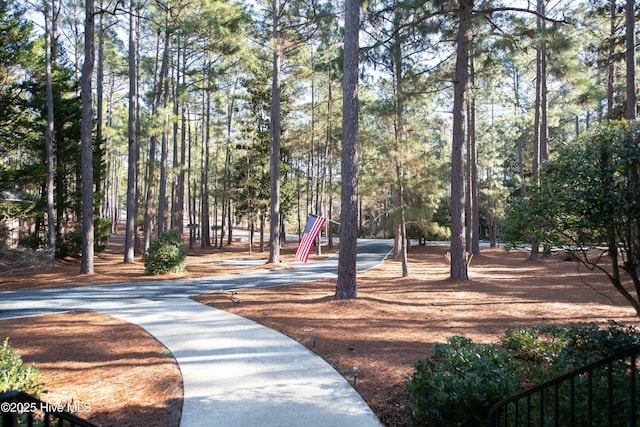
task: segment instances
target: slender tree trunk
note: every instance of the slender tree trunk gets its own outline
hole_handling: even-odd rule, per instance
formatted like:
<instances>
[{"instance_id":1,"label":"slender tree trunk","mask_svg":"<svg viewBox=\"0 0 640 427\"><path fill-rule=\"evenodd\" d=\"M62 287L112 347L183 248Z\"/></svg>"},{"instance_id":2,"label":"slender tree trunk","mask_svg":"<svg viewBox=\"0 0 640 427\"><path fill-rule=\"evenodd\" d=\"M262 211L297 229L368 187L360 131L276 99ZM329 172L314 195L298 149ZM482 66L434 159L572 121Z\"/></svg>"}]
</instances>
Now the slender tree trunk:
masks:
<instances>
[{"instance_id":1,"label":"slender tree trunk","mask_svg":"<svg viewBox=\"0 0 640 427\"><path fill-rule=\"evenodd\" d=\"M185 180L186 140L186 104L183 98L183 92L186 85L186 54L178 42L178 47L176 79L176 89L174 113L177 118L180 114L180 132L178 132L178 125L177 120L174 124L174 178L172 194L171 224L171 228L179 230L182 234L183 228ZM180 67L180 61L182 61L182 67ZM180 78L182 78L182 84L180 84Z\"/></svg>"},{"instance_id":2,"label":"slender tree trunk","mask_svg":"<svg viewBox=\"0 0 640 427\"><path fill-rule=\"evenodd\" d=\"M169 20L169 16L171 12L170 8L167 8L165 23L166 27L165 32L164 48L161 74L159 87L162 92L162 102L164 119L163 122L163 128L161 140L160 169L159 194L158 201L157 224L157 235L160 236L165 230L167 207L167 174L169 127L170 118L168 113L169 81L169 64L171 48L170 41Z\"/></svg>"},{"instance_id":3,"label":"slender tree trunk","mask_svg":"<svg viewBox=\"0 0 640 427\"><path fill-rule=\"evenodd\" d=\"M103 156L103 124L104 118L103 109L104 62L104 12L99 13L99 28L98 32L99 36L98 47L96 86L96 153L102 157ZM95 191L99 195L101 191L106 193L102 186L103 182L109 179L103 179L102 174L104 172L100 166L94 171ZM106 196L104 196L100 199L101 203L95 206L95 211L96 215L100 215L101 209L107 202ZM103 1L101 0L99 6L101 12L103 8ZM106 155L106 150L104 152Z\"/></svg>"},{"instance_id":4,"label":"slender tree trunk","mask_svg":"<svg viewBox=\"0 0 640 427\"><path fill-rule=\"evenodd\" d=\"M129 93L128 126L128 156L127 209L126 228L124 254L124 263L132 263L135 261L136 217L137 209L136 190L138 155L138 136L136 135L137 123L137 43L136 37L137 29L137 22L136 18L137 10L137 5L135 0L130 0L129 56Z\"/></svg>"},{"instance_id":5,"label":"slender tree trunk","mask_svg":"<svg viewBox=\"0 0 640 427\"><path fill-rule=\"evenodd\" d=\"M187 141L187 112L186 101L183 97L182 91L184 91L186 87L186 74L187 56L185 51L183 57L182 88L179 92L179 96L181 107L181 133L180 152L179 171L177 177L177 188L175 206L175 217L179 222L178 229L182 231L183 227L184 207L186 170L185 172Z\"/></svg>"},{"instance_id":6,"label":"slender tree trunk","mask_svg":"<svg viewBox=\"0 0 640 427\"><path fill-rule=\"evenodd\" d=\"M221 233L219 243L219 248L222 248L224 243L225 229L227 227L231 228L230 221L230 217L227 216L227 211L230 207L229 180L229 176L231 164L231 153L230 140L228 140L225 149L225 163L223 171L223 179L222 210ZM231 235L229 232L227 244L231 245Z\"/></svg>"},{"instance_id":7,"label":"slender tree trunk","mask_svg":"<svg viewBox=\"0 0 640 427\"><path fill-rule=\"evenodd\" d=\"M316 82L315 65L315 61L312 59L311 70L312 74L311 83L311 124L310 122L311 130L311 137L310 135L312 152L315 145L315 138L316 112L315 101L316 97L315 92ZM320 158L318 158L316 175L318 179L316 187L315 207L314 211L316 215L322 216L322 197L324 190L324 174L321 179L321 163ZM317 255L320 256L322 252L321 240L322 232L321 230L317 238ZM320 148L318 145L318 155L320 152Z\"/></svg>"},{"instance_id":8,"label":"slender tree trunk","mask_svg":"<svg viewBox=\"0 0 640 427\"><path fill-rule=\"evenodd\" d=\"M157 221L157 235L159 236L166 230L166 216L168 208L167 205L167 181L168 141L169 137L168 133L169 121L169 116L165 113L163 132L161 139L160 168L160 174ZM166 108L162 108L165 112Z\"/></svg>"},{"instance_id":9,"label":"slender tree trunk","mask_svg":"<svg viewBox=\"0 0 640 427\"><path fill-rule=\"evenodd\" d=\"M544 37L541 37L538 44L536 59L536 90L535 107L534 130L534 153L533 164L534 184L537 188L540 184L540 171L542 163L548 158L547 107L546 60L546 43ZM537 260L540 256L540 247L538 239L533 239L530 257L531 260ZM542 35L545 31L545 23L539 16L537 19L537 26L538 34ZM537 5L537 10L540 15L545 14L545 0L538 0Z\"/></svg>"},{"instance_id":10,"label":"slender tree trunk","mask_svg":"<svg viewBox=\"0 0 640 427\"><path fill-rule=\"evenodd\" d=\"M328 248L333 250L334 244L331 222L333 218L333 191L329 191L328 212L328 217L329 221L327 221L327 228ZM329 188L332 188L333 180L333 175L332 168L330 165L329 170ZM333 150L330 150L329 155L329 164L331 165L332 154Z\"/></svg>"},{"instance_id":11,"label":"slender tree trunk","mask_svg":"<svg viewBox=\"0 0 640 427\"><path fill-rule=\"evenodd\" d=\"M533 163L533 176L534 182L533 184L536 188L540 182L540 177L539 172L540 168L541 138L540 132L541 126L541 104L542 82L543 78L542 73L542 41L540 38L536 52L536 71L535 90L534 113L534 130ZM544 28L543 27L542 18L537 17L537 31L540 36ZM544 10L543 5L544 0L537 0L537 9L539 13L543 13Z\"/></svg>"},{"instance_id":12,"label":"slender tree trunk","mask_svg":"<svg viewBox=\"0 0 640 427\"><path fill-rule=\"evenodd\" d=\"M327 127L325 141L325 147L322 165L322 171L320 197L318 205L317 214L321 216L327 216L326 207L327 181L328 170L330 166L331 138L331 132L332 130L330 113L331 101L331 84L330 80L327 84L328 88L328 99L329 97L328 106L329 106L327 122ZM322 229L318 235L317 254L321 256L322 250L321 238L323 233L322 234ZM330 222L328 220L325 224L324 229L328 230L330 226Z\"/></svg>"},{"instance_id":13,"label":"slender tree trunk","mask_svg":"<svg viewBox=\"0 0 640 427\"><path fill-rule=\"evenodd\" d=\"M195 194L192 196L192 179L191 175L192 163L192 146L190 110L187 110L186 116L188 120L187 131L188 135L187 140L188 143L186 180L187 184L187 198L189 222L189 249L193 249L195 243L196 223L197 219L196 212L195 203L192 203L192 198L195 202Z\"/></svg>"},{"instance_id":14,"label":"slender tree trunk","mask_svg":"<svg viewBox=\"0 0 640 427\"><path fill-rule=\"evenodd\" d=\"M264 212L261 211L260 216L260 236L259 238L260 252L265 252L265 240L264 242L265 225L266 221Z\"/></svg>"},{"instance_id":15,"label":"slender tree trunk","mask_svg":"<svg viewBox=\"0 0 640 427\"><path fill-rule=\"evenodd\" d=\"M302 187L300 182L302 173L300 172L302 169L301 165L303 162L302 158L298 160L298 165L297 167L298 171L296 174L296 187L297 209L297 226L298 238L300 238L302 233L302 216L301 201Z\"/></svg>"},{"instance_id":16,"label":"slender tree trunk","mask_svg":"<svg viewBox=\"0 0 640 427\"><path fill-rule=\"evenodd\" d=\"M51 55L52 45L51 16L50 18L51 11L49 5L49 0L44 0L45 40L46 81L47 107L47 125L45 133L45 155L47 170L46 194L47 202L47 264L49 269L53 269L55 265L56 238L54 192L55 162L53 146L54 144L54 104L52 82L52 60Z\"/></svg>"},{"instance_id":17,"label":"slender tree trunk","mask_svg":"<svg viewBox=\"0 0 640 427\"><path fill-rule=\"evenodd\" d=\"M280 41L279 24L280 15L279 4L279 0L273 0L273 38L274 42L273 63L273 71L271 101L271 130L270 159L270 251L268 263L280 263L280 159L281 161L280 148L281 127L280 118L280 98L281 84L280 80L282 48Z\"/></svg>"},{"instance_id":18,"label":"slender tree trunk","mask_svg":"<svg viewBox=\"0 0 640 427\"><path fill-rule=\"evenodd\" d=\"M541 168L543 163L547 161L549 157L548 138L548 97L547 74L547 65L546 42L543 42L541 49L541 79L541 91L540 95L541 99L540 106L540 130L539 134L540 138L540 152L539 156L540 162L539 167ZM538 171L538 176L540 173L540 168Z\"/></svg>"},{"instance_id":19,"label":"slender tree trunk","mask_svg":"<svg viewBox=\"0 0 640 427\"><path fill-rule=\"evenodd\" d=\"M82 254L80 274L94 274L94 223L93 219L94 207L93 158L93 136L92 81L95 58L94 44L95 32L94 0L85 0L85 54L82 68L81 85L82 118L81 127L81 157L82 179L81 189L82 195Z\"/></svg>"},{"instance_id":20,"label":"slender tree trunk","mask_svg":"<svg viewBox=\"0 0 640 427\"><path fill-rule=\"evenodd\" d=\"M616 0L610 0L610 24L609 45L609 49L607 61L608 65L607 80L607 115L610 119L613 118L614 102L615 67L614 58L617 40L616 42Z\"/></svg>"},{"instance_id":21,"label":"slender tree trunk","mask_svg":"<svg viewBox=\"0 0 640 427\"><path fill-rule=\"evenodd\" d=\"M141 85L141 77L140 44L141 37L140 28L140 3L137 3L137 7L135 15L135 28L136 66L135 73L136 83L135 124L136 145L135 182L135 190L136 217L139 210L139 205L141 198L140 190L141 186L140 179L140 163L141 154L140 139L142 124L141 126L140 114L141 106L139 89ZM145 254L140 245L140 238L137 232L135 234L135 253L138 255ZM136 224L137 229L140 229L143 224L138 218Z\"/></svg>"},{"instance_id":22,"label":"slender tree trunk","mask_svg":"<svg viewBox=\"0 0 640 427\"><path fill-rule=\"evenodd\" d=\"M402 277L409 277L407 254L408 256L408 242L406 230L405 205L404 204L404 175L402 163L399 160L396 164L396 171L398 186L399 211L400 215L397 231L399 235L396 239L396 245L399 244L402 273Z\"/></svg>"},{"instance_id":23,"label":"slender tree trunk","mask_svg":"<svg viewBox=\"0 0 640 427\"><path fill-rule=\"evenodd\" d=\"M479 209L477 184L478 180L477 161L476 132L476 107L475 96L472 96L468 103L468 121L467 144L467 170L468 174L467 183L467 194L466 194L468 210L466 219L467 223L467 252L477 256L480 252L479 245ZM475 79L475 71L473 53L470 56L470 86L474 87Z\"/></svg>"},{"instance_id":24,"label":"slender tree trunk","mask_svg":"<svg viewBox=\"0 0 640 427\"><path fill-rule=\"evenodd\" d=\"M316 97L315 92L315 72L311 84L311 129L309 141L309 159L307 163L307 201L306 212L310 213L314 212L314 207L313 203L317 186L316 163L318 160L316 154L315 123L315 106L314 102ZM312 71L314 67L312 63Z\"/></svg>"},{"instance_id":25,"label":"slender tree trunk","mask_svg":"<svg viewBox=\"0 0 640 427\"><path fill-rule=\"evenodd\" d=\"M155 163L157 141L156 136L152 135L149 139L149 158L147 163L145 183L147 187L146 188L144 209L143 222L143 252L146 253L149 247L152 233L151 220L151 214L153 199L153 179L156 173L156 161Z\"/></svg>"},{"instance_id":26,"label":"slender tree trunk","mask_svg":"<svg viewBox=\"0 0 640 427\"><path fill-rule=\"evenodd\" d=\"M210 168L209 164L210 150L209 146L210 128L210 89L207 87L205 97L205 114L201 155L202 167L200 187L201 197L201 248L211 247L209 209L209 174ZM207 85L209 84L207 79Z\"/></svg>"},{"instance_id":27,"label":"slender tree trunk","mask_svg":"<svg viewBox=\"0 0 640 427\"><path fill-rule=\"evenodd\" d=\"M64 139L64 122L54 119L53 137L55 154L54 156L56 164L55 169L55 211L56 219L55 221L56 241L60 242L66 233L66 222L65 214L67 207L67 196L69 187L66 176L66 147ZM58 24L62 2L57 0L51 0L50 7L50 20L51 63L54 68L59 64ZM52 95L53 103L53 114L56 115L56 107L59 103L61 95L59 91L55 91Z\"/></svg>"},{"instance_id":28,"label":"slender tree trunk","mask_svg":"<svg viewBox=\"0 0 640 427\"><path fill-rule=\"evenodd\" d=\"M179 124L180 100L178 95L180 82L181 48L181 42L178 38L176 45L177 53L175 57L175 67L172 68L172 73L171 96L173 100L173 109L172 111L174 119L172 121L172 156L173 160L172 165L172 170L170 171L171 181L171 187L169 220L169 229L177 229L177 226L183 222L176 218L177 181L179 168L180 155L179 154Z\"/></svg>"},{"instance_id":29,"label":"slender tree trunk","mask_svg":"<svg viewBox=\"0 0 640 427\"><path fill-rule=\"evenodd\" d=\"M235 86L237 83L237 79L230 88L228 95L228 104L226 122L226 137L227 141L224 174L223 190L227 203L227 244L231 246L233 237L232 213L231 194L231 178L232 142L232 127L233 113L235 109ZM220 247L222 247L222 239L220 242Z\"/></svg>"},{"instance_id":30,"label":"slender tree trunk","mask_svg":"<svg viewBox=\"0 0 640 427\"><path fill-rule=\"evenodd\" d=\"M465 235L465 219L464 208L465 204L464 175L465 116L466 93L468 89L469 77L468 67L469 47L472 38L471 19L473 4L473 0L460 0L459 25L457 37L457 51L454 92L452 153L451 198L451 228L450 275L451 279L468 280Z\"/></svg>"},{"instance_id":31,"label":"slender tree trunk","mask_svg":"<svg viewBox=\"0 0 640 427\"><path fill-rule=\"evenodd\" d=\"M407 246L405 215L403 156L405 149L404 144L406 136L406 131L404 110L405 106L404 77L404 66L402 52L402 43L400 34L403 17L399 7L396 3L394 13L394 22L393 20L395 39L391 48L393 59L395 87L395 117L394 142L396 177L396 206L398 210L398 214L395 220L395 226L396 232L394 246L394 258L401 260L402 268L402 277L408 277Z\"/></svg>"},{"instance_id":32,"label":"slender tree trunk","mask_svg":"<svg viewBox=\"0 0 640 427\"><path fill-rule=\"evenodd\" d=\"M476 255L480 254L480 226L478 204L478 173L475 124L476 107L475 98L469 100L467 111L468 116L467 149L467 183L466 190L467 208L465 212L467 248L467 252Z\"/></svg>"},{"instance_id":33,"label":"slender tree trunk","mask_svg":"<svg viewBox=\"0 0 640 427\"><path fill-rule=\"evenodd\" d=\"M340 247L338 266L338 274L335 297L339 299L352 299L357 297L356 266L358 227L358 113L359 109L358 100L359 42L360 13L358 0L345 0L344 58L343 97L342 183L341 206Z\"/></svg>"},{"instance_id":34,"label":"slender tree trunk","mask_svg":"<svg viewBox=\"0 0 640 427\"><path fill-rule=\"evenodd\" d=\"M332 143L333 123L331 114L333 107L333 95L332 72L329 66L327 76L327 127L326 142L327 146L326 167L329 177L329 195L327 216L330 221L333 213L332 206L333 201L332 194L333 196L332 187L332 164L333 150ZM327 221L326 225L328 241L328 248L333 249L333 237L331 233L331 222Z\"/></svg>"},{"instance_id":35,"label":"slender tree trunk","mask_svg":"<svg viewBox=\"0 0 640 427\"><path fill-rule=\"evenodd\" d=\"M626 93L627 97L626 108L626 119L631 120L635 120L637 107L636 102L635 65L635 6L636 0L627 0L626 9Z\"/></svg>"}]
</instances>

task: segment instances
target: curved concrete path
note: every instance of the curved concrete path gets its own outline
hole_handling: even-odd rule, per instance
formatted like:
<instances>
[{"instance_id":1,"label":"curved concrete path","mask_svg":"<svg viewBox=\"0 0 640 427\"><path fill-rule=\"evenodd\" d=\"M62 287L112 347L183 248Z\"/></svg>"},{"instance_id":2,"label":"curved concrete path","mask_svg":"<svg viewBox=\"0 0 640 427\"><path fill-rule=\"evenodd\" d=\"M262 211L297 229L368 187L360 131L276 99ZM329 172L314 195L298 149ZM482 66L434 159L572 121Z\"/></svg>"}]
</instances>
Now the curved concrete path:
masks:
<instances>
[{"instance_id":1,"label":"curved concrete path","mask_svg":"<svg viewBox=\"0 0 640 427\"><path fill-rule=\"evenodd\" d=\"M261 272L204 279L146 282L141 283L27 291L0 292L0 318L32 315L80 309L99 311L142 326L172 352L182 372L184 387L184 396L181 427L211 426L333 426L381 426L371 410L344 378L322 359L295 341L275 331L238 316L200 304L187 297L220 290L236 290L253 287L266 287L335 277L337 272L337 256L325 260L307 264L296 263L291 269ZM362 271L382 262L394 244L386 240L359 240L357 270Z\"/></svg>"}]
</instances>

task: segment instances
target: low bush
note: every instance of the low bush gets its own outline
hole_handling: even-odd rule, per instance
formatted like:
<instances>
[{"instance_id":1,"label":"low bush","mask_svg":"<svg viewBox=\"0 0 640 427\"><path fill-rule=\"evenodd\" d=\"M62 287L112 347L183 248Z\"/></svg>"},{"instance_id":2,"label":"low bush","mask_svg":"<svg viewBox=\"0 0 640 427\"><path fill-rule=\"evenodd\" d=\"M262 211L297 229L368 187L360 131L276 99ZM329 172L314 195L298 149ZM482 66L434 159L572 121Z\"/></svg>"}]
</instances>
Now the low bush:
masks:
<instances>
[{"instance_id":1,"label":"low bush","mask_svg":"<svg viewBox=\"0 0 640 427\"><path fill-rule=\"evenodd\" d=\"M414 374L407 384L410 396L409 407L411 416L417 425L448 426L480 426L486 423L488 412L493 404L517 392L519 388L515 367L510 356L501 352L493 344L476 344L470 339L460 336L448 338L447 344L436 343L434 355L429 359L417 362Z\"/></svg>"},{"instance_id":2,"label":"low bush","mask_svg":"<svg viewBox=\"0 0 640 427\"><path fill-rule=\"evenodd\" d=\"M151 239L148 251L144 258L145 269L148 274L155 275L171 272L181 272L186 270L186 253L180 232L177 230L170 230L162 233L159 237Z\"/></svg>"},{"instance_id":3,"label":"low bush","mask_svg":"<svg viewBox=\"0 0 640 427\"><path fill-rule=\"evenodd\" d=\"M56 242L56 254L57 258L64 258L68 256L80 256L82 251L82 239L81 224L78 224L76 227L71 229L64 238ZM97 255L103 253L108 246L112 224L112 220L108 218L101 218L96 216L94 219L94 253Z\"/></svg>"},{"instance_id":4,"label":"low bush","mask_svg":"<svg viewBox=\"0 0 640 427\"><path fill-rule=\"evenodd\" d=\"M640 343L640 335L634 326L626 326L612 321L605 325L599 325L595 323L579 323L567 327L553 326L537 326L525 328L516 328L508 330L503 340L504 347L518 361L522 389L542 383L617 353ZM627 410L631 407L628 389L629 379L627 361L620 361L593 371L590 377L582 376L574 378L572 386L568 381L560 384L558 390L559 398L557 403L552 400L552 392L544 400L545 414L557 413L557 421L559 425L569 425L572 418L575 425L609 425L626 425L630 415ZM617 408L612 420L608 420L608 400L610 391ZM539 394L532 397L534 410L528 415L535 418L539 417L538 404ZM535 355L540 350L544 358L527 357L532 354L532 348ZM574 402L569 401L570 387L573 388ZM589 413L588 402L596 409ZM612 390L608 389L609 379L613 385Z\"/></svg>"},{"instance_id":5,"label":"low bush","mask_svg":"<svg viewBox=\"0 0 640 427\"><path fill-rule=\"evenodd\" d=\"M571 325L566 327L554 325L508 328L502 340L502 350L491 344L476 344L466 337L457 336L449 338L447 344L435 343L435 353L428 359L416 362L414 375L407 383L409 394L408 410L416 425L433 426L450 426L487 425L488 410L500 400L633 346L640 344L640 333L632 326L625 326L615 322L610 322L605 326L592 323ZM580 377L574 381L574 394L576 398L576 418L585 417L588 391L592 386L594 407L606 407L608 370L603 369L594 373L590 385L586 378ZM628 366L623 363L614 365L611 371L615 401L622 403L627 399ZM565 391L561 389L558 410L561 426L570 406ZM623 420L630 415L621 411L616 417ZM607 411L599 411L598 418L605 415Z\"/></svg>"},{"instance_id":6,"label":"low bush","mask_svg":"<svg viewBox=\"0 0 640 427\"><path fill-rule=\"evenodd\" d=\"M9 345L9 340L7 337L0 348L0 392L17 391L22 391L37 396L40 394L43 383L40 377L39 371L32 365L25 365L23 362L19 353Z\"/></svg>"}]
</instances>

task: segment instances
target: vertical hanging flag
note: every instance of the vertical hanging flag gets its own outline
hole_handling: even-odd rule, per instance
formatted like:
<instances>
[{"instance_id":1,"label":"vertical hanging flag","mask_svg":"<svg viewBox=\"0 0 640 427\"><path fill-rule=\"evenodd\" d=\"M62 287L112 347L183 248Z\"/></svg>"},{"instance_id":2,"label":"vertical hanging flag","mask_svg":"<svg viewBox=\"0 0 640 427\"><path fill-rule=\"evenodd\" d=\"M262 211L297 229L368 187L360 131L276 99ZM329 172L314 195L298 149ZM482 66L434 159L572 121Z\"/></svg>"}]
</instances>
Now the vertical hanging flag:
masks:
<instances>
[{"instance_id":1,"label":"vertical hanging flag","mask_svg":"<svg viewBox=\"0 0 640 427\"><path fill-rule=\"evenodd\" d=\"M297 250L295 256L296 259L306 263L310 252L314 242L321 230L325 222L325 218L310 214L308 216L306 225Z\"/></svg>"}]
</instances>

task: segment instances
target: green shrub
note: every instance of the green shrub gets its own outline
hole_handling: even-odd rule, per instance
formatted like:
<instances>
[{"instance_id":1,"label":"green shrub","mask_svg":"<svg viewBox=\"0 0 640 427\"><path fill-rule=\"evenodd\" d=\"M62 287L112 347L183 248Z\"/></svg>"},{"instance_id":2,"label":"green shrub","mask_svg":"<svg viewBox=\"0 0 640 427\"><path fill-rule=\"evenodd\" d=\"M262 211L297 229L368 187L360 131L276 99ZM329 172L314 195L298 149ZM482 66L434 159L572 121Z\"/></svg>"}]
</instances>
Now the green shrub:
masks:
<instances>
[{"instance_id":1,"label":"green shrub","mask_svg":"<svg viewBox=\"0 0 640 427\"><path fill-rule=\"evenodd\" d=\"M502 351L492 344L476 344L467 338L459 336L450 337L446 344L435 343L435 351L431 358L416 363L414 375L407 383L409 394L408 410L416 425L435 426L475 426L486 425L488 410L496 403L503 399L640 343L640 333L632 326L625 326L615 322L610 322L605 326L594 323L583 323L567 326L552 325L508 328L502 340ZM622 362L594 371L590 384L587 377L581 376L574 380L574 390L577 425L586 425L588 415L586 405L589 400L589 386L591 391L594 408L606 408L608 395L606 389L609 373L613 379L613 400L623 408L628 407L628 365ZM568 425L570 408L568 384L560 386L558 403L559 425ZM552 393L547 393L544 398L545 414L550 415L555 405ZM606 411L595 411L594 425L606 425ZM630 415L621 410L615 416L616 425L623 425ZM533 395L531 404L534 409L541 395ZM538 420L539 414L536 409L527 415Z\"/></svg>"},{"instance_id":2,"label":"green shrub","mask_svg":"<svg viewBox=\"0 0 640 427\"><path fill-rule=\"evenodd\" d=\"M640 334L634 326L626 326L611 320L606 327L602 327L595 323L582 323L571 326L568 330L568 342L564 349L562 356L564 362L571 366L582 366L624 350L640 343Z\"/></svg>"},{"instance_id":3,"label":"green shrub","mask_svg":"<svg viewBox=\"0 0 640 427\"><path fill-rule=\"evenodd\" d=\"M434 355L429 359L417 362L414 373L407 385L410 396L408 407L412 418L417 425L448 426L478 426L486 424L489 410L494 404L507 397L516 393L519 389L518 379L515 373L515 367L510 356L499 351L494 345L473 343L471 339L459 336L449 338L447 344L436 343Z\"/></svg>"},{"instance_id":4,"label":"green shrub","mask_svg":"<svg viewBox=\"0 0 640 427\"><path fill-rule=\"evenodd\" d=\"M517 365L518 375L521 380L521 387L525 389L553 378L566 372L563 367L558 366L558 361L567 344L569 331L564 327L553 325L546 326L518 327L508 328L502 340L502 346L506 352L512 355Z\"/></svg>"},{"instance_id":5,"label":"green shrub","mask_svg":"<svg viewBox=\"0 0 640 427\"><path fill-rule=\"evenodd\" d=\"M541 383L560 375L611 355L635 345L640 344L640 333L632 326L625 326L612 321L606 326L602 326L595 323L579 323L565 327L556 325L508 328L503 339L503 346L518 362L522 371L520 375L525 383Z\"/></svg>"},{"instance_id":6,"label":"green shrub","mask_svg":"<svg viewBox=\"0 0 640 427\"><path fill-rule=\"evenodd\" d=\"M158 238L151 238L149 249L145 257L144 263L146 272L152 275L163 274L169 272L181 272L186 270L186 253L180 232L177 230L170 230L162 233Z\"/></svg>"},{"instance_id":7,"label":"green shrub","mask_svg":"<svg viewBox=\"0 0 640 427\"><path fill-rule=\"evenodd\" d=\"M610 322L605 327L594 323L581 323L566 327L554 326L540 326L508 329L503 340L504 347L518 363L522 389L526 389L602 359L640 343L640 335L633 326L625 326L615 322ZM628 387L629 382L628 365L624 360L596 369L590 377L584 376L575 377L572 386L567 382L562 383L557 390L559 398L556 405L553 393L547 393L544 403L545 414L549 415L557 410L559 426L570 424L572 406L575 425L588 425L590 417L592 425L607 425L608 389L609 377L613 383L612 396L617 408L612 425L626 425L630 415L626 410L630 407ZM531 397L533 411L527 415L535 419L539 417L538 407L540 394ZM589 415L587 404L590 400L594 409ZM573 387L574 402L570 402L570 386ZM526 423L523 417L520 422Z\"/></svg>"},{"instance_id":8,"label":"green shrub","mask_svg":"<svg viewBox=\"0 0 640 427\"><path fill-rule=\"evenodd\" d=\"M68 256L77 256L81 255L82 249L82 238L81 225L79 224L69 232L64 238L56 242L56 256L59 258L64 258ZM102 218L94 216L94 253L97 255L102 253L107 248L111 230L112 220L108 218Z\"/></svg>"},{"instance_id":9,"label":"green shrub","mask_svg":"<svg viewBox=\"0 0 640 427\"><path fill-rule=\"evenodd\" d=\"M15 391L23 391L33 395L38 396L43 385L39 372L33 365L25 366L19 354L16 350L9 346L9 340L7 337L0 348L0 392Z\"/></svg>"},{"instance_id":10,"label":"green shrub","mask_svg":"<svg viewBox=\"0 0 640 427\"><path fill-rule=\"evenodd\" d=\"M540 326L522 327L508 327L502 340L502 346L519 360L524 361L529 360L533 362L549 362L558 358L560 354L567 345L571 338L572 329L564 326L556 325L538 325Z\"/></svg>"},{"instance_id":11,"label":"green shrub","mask_svg":"<svg viewBox=\"0 0 640 427\"><path fill-rule=\"evenodd\" d=\"M35 250L46 246L46 235L41 233L40 235L34 234L27 235L26 237L21 238L18 242L18 246L23 248Z\"/></svg>"}]
</instances>

